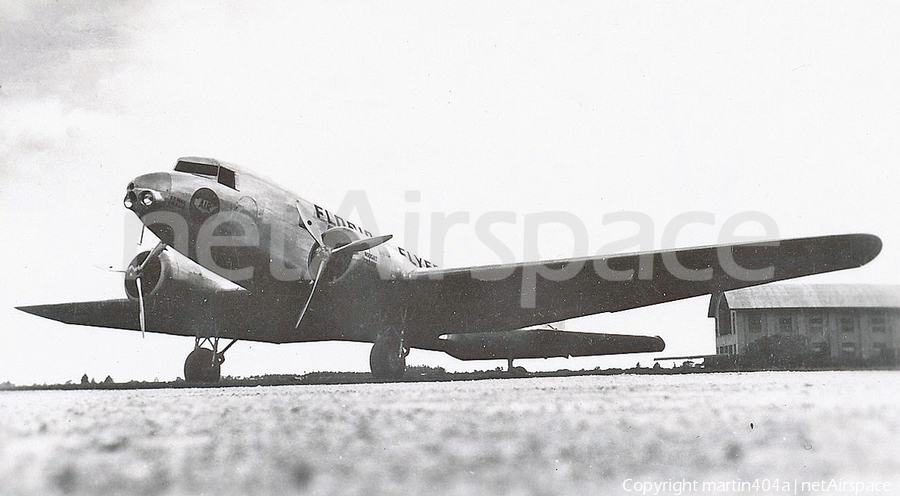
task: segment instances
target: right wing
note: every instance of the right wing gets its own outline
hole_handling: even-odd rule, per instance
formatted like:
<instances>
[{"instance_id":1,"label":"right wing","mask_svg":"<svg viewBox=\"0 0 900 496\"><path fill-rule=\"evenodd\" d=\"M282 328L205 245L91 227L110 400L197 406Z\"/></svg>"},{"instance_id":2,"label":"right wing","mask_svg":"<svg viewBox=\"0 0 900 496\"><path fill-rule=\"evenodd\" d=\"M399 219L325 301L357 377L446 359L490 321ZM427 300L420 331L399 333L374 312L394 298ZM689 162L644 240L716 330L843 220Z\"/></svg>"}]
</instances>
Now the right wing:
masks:
<instances>
[{"instance_id":1,"label":"right wing","mask_svg":"<svg viewBox=\"0 0 900 496\"><path fill-rule=\"evenodd\" d=\"M494 332L516 329L604 312L614 312L809 275L859 267L875 258L882 247L879 237L865 234L852 234L680 249L540 262L532 262L452 269L426 269L414 271L407 279L395 283L399 296L410 310L407 319L419 330L418 337L427 342L442 334ZM723 263L722 252L729 252L737 266L746 270L773 269L767 276L752 280L736 277L733 268ZM668 269L673 260L690 269L711 271L711 277L703 280L692 280ZM572 268L569 277L556 280L540 276L540 271L560 271ZM632 276L613 281L598 266Z\"/></svg>"}]
</instances>

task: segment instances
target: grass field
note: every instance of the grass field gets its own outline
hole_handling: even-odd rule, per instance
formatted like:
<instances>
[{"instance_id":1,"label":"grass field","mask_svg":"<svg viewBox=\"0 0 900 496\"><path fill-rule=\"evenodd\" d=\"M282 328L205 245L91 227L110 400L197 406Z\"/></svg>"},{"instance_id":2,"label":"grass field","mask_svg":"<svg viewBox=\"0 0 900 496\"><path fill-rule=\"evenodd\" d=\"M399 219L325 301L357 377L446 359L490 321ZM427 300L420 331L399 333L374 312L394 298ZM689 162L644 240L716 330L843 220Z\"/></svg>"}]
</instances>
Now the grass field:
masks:
<instances>
[{"instance_id":1,"label":"grass field","mask_svg":"<svg viewBox=\"0 0 900 496\"><path fill-rule=\"evenodd\" d=\"M797 484L797 494L816 493L810 483L891 482L890 495L900 491L900 372L764 372L646 376L631 375L425 383L112 391L0 391L0 493L9 494L459 494L641 494L634 482L698 481L695 487L663 486L658 494L699 494L703 483L758 483L757 492L741 490L741 485L706 487L709 494L794 494L773 489L773 482ZM855 494L833 486L825 494Z\"/></svg>"}]
</instances>

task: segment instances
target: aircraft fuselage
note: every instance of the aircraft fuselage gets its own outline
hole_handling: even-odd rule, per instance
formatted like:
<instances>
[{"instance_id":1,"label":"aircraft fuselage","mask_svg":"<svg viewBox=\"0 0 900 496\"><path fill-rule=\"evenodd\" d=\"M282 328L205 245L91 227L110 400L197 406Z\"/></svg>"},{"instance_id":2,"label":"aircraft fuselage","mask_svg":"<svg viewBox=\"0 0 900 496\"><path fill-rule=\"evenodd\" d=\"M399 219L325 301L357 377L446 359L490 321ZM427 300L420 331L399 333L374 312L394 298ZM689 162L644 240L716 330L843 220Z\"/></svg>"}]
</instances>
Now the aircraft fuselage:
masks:
<instances>
[{"instance_id":1,"label":"aircraft fuselage","mask_svg":"<svg viewBox=\"0 0 900 496\"><path fill-rule=\"evenodd\" d=\"M310 317L299 330L290 325L309 293L314 276L309 269L319 247L308 229L332 230L346 237L346 242L374 236L368 229L270 182L223 164L205 159L195 159L199 164L229 169L226 178L180 171L151 173L137 177L127 186L126 207L135 212L147 228L168 245L201 266L242 286L257 295L280 295L285 304L286 318L256 319L256 334L268 334L270 341L283 342L329 338L369 341L373 338L369 323L390 321L385 315L392 306L376 293L375 281L397 279L414 270L435 265L403 248L385 244L355 254L329 274L310 311ZM302 227L302 217L318 225ZM352 294L342 294L344 288L352 288Z\"/></svg>"}]
</instances>

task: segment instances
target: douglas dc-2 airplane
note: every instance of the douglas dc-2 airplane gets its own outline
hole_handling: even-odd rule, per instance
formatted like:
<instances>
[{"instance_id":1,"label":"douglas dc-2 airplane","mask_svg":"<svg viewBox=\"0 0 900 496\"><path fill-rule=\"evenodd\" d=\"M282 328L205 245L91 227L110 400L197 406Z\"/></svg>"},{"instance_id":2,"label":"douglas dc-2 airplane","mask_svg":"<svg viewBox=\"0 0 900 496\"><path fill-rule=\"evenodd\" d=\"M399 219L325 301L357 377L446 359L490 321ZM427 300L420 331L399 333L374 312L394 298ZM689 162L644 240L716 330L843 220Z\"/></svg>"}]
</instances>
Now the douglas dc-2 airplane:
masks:
<instances>
[{"instance_id":1,"label":"douglas dc-2 airplane","mask_svg":"<svg viewBox=\"0 0 900 496\"><path fill-rule=\"evenodd\" d=\"M591 333L525 328L591 314L619 311L709 294L713 306L724 291L780 280L862 266L877 256L881 249L880 238L865 234L839 235L549 261L444 269L387 242L392 236L378 236L257 176L215 159L179 158L173 172L141 175L128 184L124 202L161 241L154 249L138 254L124 271L126 299L18 307L24 312L71 324L193 336L196 344L184 363L185 380L192 382L218 381L225 352L239 340L279 343L337 340L373 343L369 363L375 378L396 379L403 375L410 348L443 351L461 360L512 359L603 355L663 351L665 344L659 337ZM231 341L220 349L220 338Z\"/></svg>"}]
</instances>

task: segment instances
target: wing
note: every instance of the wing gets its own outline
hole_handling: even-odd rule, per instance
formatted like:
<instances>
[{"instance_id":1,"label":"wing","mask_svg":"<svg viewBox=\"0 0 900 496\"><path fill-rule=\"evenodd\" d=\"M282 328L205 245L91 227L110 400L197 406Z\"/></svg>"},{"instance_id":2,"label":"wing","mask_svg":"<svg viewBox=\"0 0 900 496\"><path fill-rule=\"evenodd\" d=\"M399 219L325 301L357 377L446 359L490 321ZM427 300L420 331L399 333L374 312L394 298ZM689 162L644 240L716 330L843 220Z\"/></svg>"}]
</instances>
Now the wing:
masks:
<instances>
[{"instance_id":1,"label":"wing","mask_svg":"<svg viewBox=\"0 0 900 496\"><path fill-rule=\"evenodd\" d=\"M297 308L296 299L287 299L271 296L255 294L242 290L220 292L196 298L168 298L148 299L146 306L146 332L188 336L219 336L225 338L271 342L283 342L292 340L290 336L280 335L279 330L288 328L295 314L284 310ZM21 311L45 318L70 324L140 331L139 302L127 299L37 305L16 307Z\"/></svg>"},{"instance_id":2,"label":"wing","mask_svg":"<svg viewBox=\"0 0 900 496\"><path fill-rule=\"evenodd\" d=\"M18 310L41 317L70 324L122 329L140 331L139 314L139 302L126 299L40 305L16 307Z\"/></svg>"},{"instance_id":3,"label":"wing","mask_svg":"<svg viewBox=\"0 0 900 496\"><path fill-rule=\"evenodd\" d=\"M619 311L814 274L859 267L874 259L881 250L881 241L876 235L852 234L669 250L621 255L452 269L427 269L416 271L398 285L411 313L408 318L431 336L452 333L490 332L508 330L598 313Z\"/></svg>"}]
</instances>

